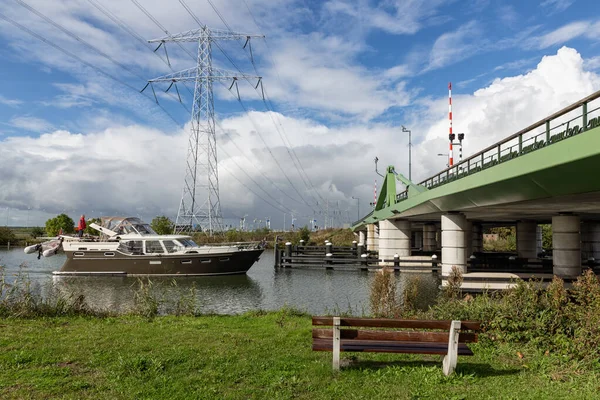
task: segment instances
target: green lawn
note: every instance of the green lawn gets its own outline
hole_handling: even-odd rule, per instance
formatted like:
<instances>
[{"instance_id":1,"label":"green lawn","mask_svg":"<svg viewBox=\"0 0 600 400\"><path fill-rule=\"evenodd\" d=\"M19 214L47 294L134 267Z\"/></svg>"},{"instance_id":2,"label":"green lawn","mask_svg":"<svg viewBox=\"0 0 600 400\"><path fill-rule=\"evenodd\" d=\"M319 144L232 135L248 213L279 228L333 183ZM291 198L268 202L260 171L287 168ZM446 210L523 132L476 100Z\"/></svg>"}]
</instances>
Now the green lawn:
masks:
<instances>
[{"instance_id":1,"label":"green lawn","mask_svg":"<svg viewBox=\"0 0 600 400\"><path fill-rule=\"evenodd\" d=\"M309 316L298 316L285 311L237 316L159 317L151 321L131 316L102 318L80 317L0 320L0 399L52 398L93 399L195 399L299 398L304 399L416 399L420 398L485 399L557 399L562 398L585 399L599 398L600 378L595 371L561 371L552 356L512 346L492 344L485 340L473 347L475 357L460 357L456 375L443 377L439 357L378 354L342 353L343 360L352 361L338 375L331 372L331 353L311 352L311 322ZM523 353L523 358L517 357L517 349Z\"/></svg>"}]
</instances>

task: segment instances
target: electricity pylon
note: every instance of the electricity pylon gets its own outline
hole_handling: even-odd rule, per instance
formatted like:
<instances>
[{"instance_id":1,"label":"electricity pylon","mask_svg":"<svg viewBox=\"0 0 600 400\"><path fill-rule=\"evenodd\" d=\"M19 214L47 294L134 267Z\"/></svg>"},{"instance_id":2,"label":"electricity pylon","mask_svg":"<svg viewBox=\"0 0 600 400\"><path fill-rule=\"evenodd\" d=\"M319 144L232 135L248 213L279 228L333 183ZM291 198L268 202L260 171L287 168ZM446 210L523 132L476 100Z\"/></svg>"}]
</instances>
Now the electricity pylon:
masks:
<instances>
[{"instance_id":1,"label":"electricity pylon","mask_svg":"<svg viewBox=\"0 0 600 400\"><path fill-rule=\"evenodd\" d=\"M178 82L195 82L193 105L191 115L191 130L189 138L185 181L175 226L175 233L191 229L196 226L200 226L202 230L212 235L216 231L223 231L223 226L219 193L218 168L215 128L213 92L212 83L218 80L232 80L231 89L235 83L237 91L237 82L238 78L251 79L258 79L257 88L261 81L260 77L213 68L211 45L213 41L246 39L246 45L252 37L265 37L261 35L252 35L204 27L148 41L160 43L159 47L167 42L198 42L197 65L191 68L149 80L147 86L160 82L167 82L171 84L167 91ZM200 196L199 189L203 189L207 192L202 203L197 200Z\"/></svg>"}]
</instances>

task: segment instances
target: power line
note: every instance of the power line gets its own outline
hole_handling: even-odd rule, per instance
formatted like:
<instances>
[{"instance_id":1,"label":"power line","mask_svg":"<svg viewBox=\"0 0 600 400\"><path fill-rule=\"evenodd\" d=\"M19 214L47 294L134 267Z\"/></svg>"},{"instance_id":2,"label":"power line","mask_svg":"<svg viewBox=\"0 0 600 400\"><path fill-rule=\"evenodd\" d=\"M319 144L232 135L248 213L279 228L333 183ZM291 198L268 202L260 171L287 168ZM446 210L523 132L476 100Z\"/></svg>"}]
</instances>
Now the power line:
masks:
<instances>
[{"instance_id":1,"label":"power line","mask_svg":"<svg viewBox=\"0 0 600 400\"><path fill-rule=\"evenodd\" d=\"M262 89L263 91L262 100L268 110L275 114L275 115L279 121L279 125L282 130L281 132L271 113L269 114L282 141L296 169L307 189L312 189L322 201L325 201L318 191L317 191L301 163L291 144L279 119L277 113L275 113L272 103L268 97L268 95L264 89L264 83ZM218 9L212 2L211 0L208 1L223 23L230 29L229 25ZM226 53L223 49L219 47L223 53L239 72L240 70L230 57ZM250 10L248 4L244 1L255 23L260 31L260 28ZM249 56L255 71L258 75L257 69L251 54ZM284 139L285 138L289 144L289 146ZM265 96L268 102L265 100ZM275 67L274 61L273 66Z\"/></svg>"},{"instance_id":2,"label":"power line","mask_svg":"<svg viewBox=\"0 0 600 400\"><path fill-rule=\"evenodd\" d=\"M103 57L134 75L144 81L144 78L137 74L134 70L127 66L119 62L104 52L100 50L74 33L65 28L31 6L21 0L14 0L19 4L50 24L70 37L81 43Z\"/></svg>"},{"instance_id":3,"label":"power line","mask_svg":"<svg viewBox=\"0 0 600 400\"><path fill-rule=\"evenodd\" d=\"M260 134L258 127L252 119L246 108L239 97L237 97L238 102L241 104L249 118L253 124L258 134L272 157L290 184L294 190L300 197L308 207L312 209L312 207L303 197L289 178L277 160L266 142ZM202 21L194 13L184 0L178 0L181 4L200 27L205 27ZM238 72L242 73L240 68L221 46L218 42L214 42L223 54L236 69ZM211 1L211 6L219 16L228 29L232 30L229 25L213 3ZM288 197L295 201L298 201L290 196L277 186L273 181L274 186ZM258 93L257 85L256 87L245 77L252 85ZM256 70L256 66L254 66L255 72Z\"/></svg>"},{"instance_id":4,"label":"power line","mask_svg":"<svg viewBox=\"0 0 600 400\"><path fill-rule=\"evenodd\" d=\"M155 100L148 96L140 93L138 89L134 87L94 65L82 59L76 55L27 28L0 12L0 17L17 28L25 32L48 45L76 60L90 68L107 77L121 84L134 91L138 94L150 100L166 114L177 126L181 127L177 120L159 104L155 102Z\"/></svg>"}]
</instances>

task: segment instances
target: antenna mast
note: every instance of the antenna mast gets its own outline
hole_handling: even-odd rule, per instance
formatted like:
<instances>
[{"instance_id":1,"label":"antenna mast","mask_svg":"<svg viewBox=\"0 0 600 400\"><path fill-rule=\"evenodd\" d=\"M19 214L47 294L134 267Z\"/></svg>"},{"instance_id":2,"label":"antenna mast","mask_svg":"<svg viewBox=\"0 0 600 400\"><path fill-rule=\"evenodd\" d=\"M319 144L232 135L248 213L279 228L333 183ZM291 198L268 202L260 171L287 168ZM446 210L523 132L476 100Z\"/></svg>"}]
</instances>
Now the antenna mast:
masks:
<instances>
[{"instance_id":1,"label":"antenna mast","mask_svg":"<svg viewBox=\"0 0 600 400\"><path fill-rule=\"evenodd\" d=\"M189 138L185 179L181 200L175 226L175 233L190 230L197 226L210 235L217 231L223 231L223 225L219 195L218 164L215 129L214 103L212 83L218 80L232 80L230 88L237 84L238 78L251 79L258 79L256 87L261 83L261 77L247 75L213 68L211 47L212 41L245 39L247 44L250 38L265 36L238 33L227 30L214 29L204 26L200 28L152 40L148 43L160 43L159 47L167 42L198 42L197 63L195 67L149 80L147 86L159 82L168 82L170 85L167 91L174 85L179 94L176 82L195 82L193 105L191 115L191 130ZM207 196L199 202L201 195Z\"/></svg>"}]
</instances>

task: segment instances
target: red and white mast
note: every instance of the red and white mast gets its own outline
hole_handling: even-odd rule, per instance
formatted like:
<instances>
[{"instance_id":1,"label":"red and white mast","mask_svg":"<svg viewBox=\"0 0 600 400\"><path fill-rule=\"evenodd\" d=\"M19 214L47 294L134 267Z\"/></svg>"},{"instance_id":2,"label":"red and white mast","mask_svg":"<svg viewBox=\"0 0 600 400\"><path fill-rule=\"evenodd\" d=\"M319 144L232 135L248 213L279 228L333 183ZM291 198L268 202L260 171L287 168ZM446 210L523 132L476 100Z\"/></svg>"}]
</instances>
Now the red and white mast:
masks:
<instances>
[{"instance_id":1,"label":"red and white mast","mask_svg":"<svg viewBox=\"0 0 600 400\"><path fill-rule=\"evenodd\" d=\"M448 85L449 95L449 115L448 113L449 119L449 156L448 154L449 160L449 164L448 162L449 167L453 167L453 142L454 136L452 130L452 86L450 81Z\"/></svg>"}]
</instances>

